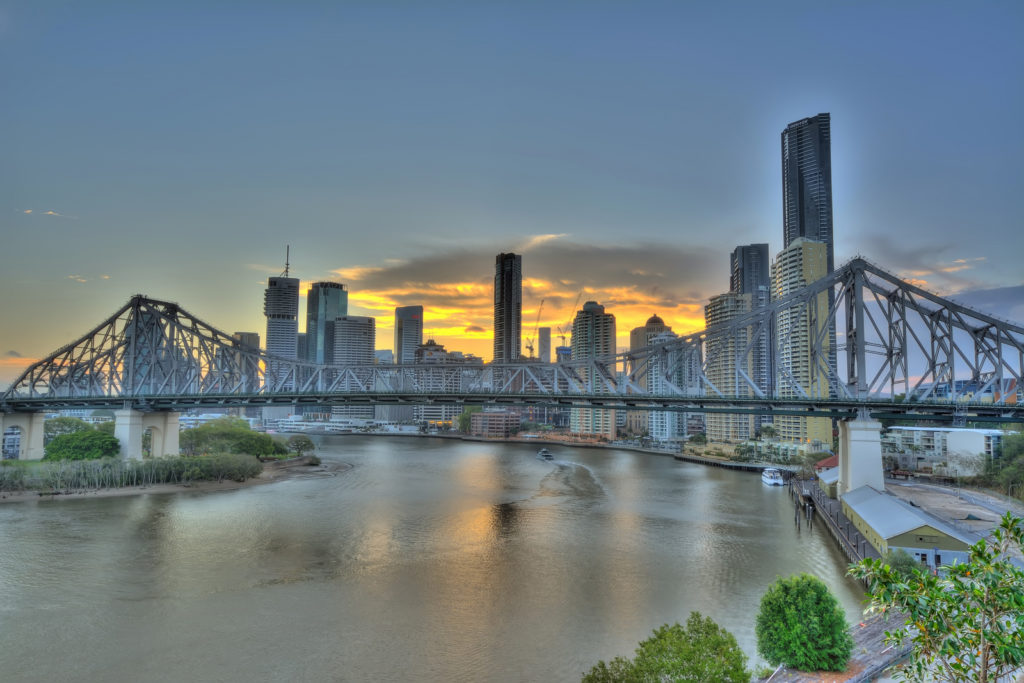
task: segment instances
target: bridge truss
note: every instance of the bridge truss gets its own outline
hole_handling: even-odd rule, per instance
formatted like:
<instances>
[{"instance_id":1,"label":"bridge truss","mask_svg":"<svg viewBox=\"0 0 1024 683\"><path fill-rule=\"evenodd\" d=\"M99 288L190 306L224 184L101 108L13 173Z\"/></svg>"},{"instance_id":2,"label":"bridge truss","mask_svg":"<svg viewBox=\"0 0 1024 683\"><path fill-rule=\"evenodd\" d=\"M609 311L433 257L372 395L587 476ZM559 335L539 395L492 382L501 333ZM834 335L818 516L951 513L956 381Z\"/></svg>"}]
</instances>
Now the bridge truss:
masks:
<instances>
[{"instance_id":1,"label":"bridge truss","mask_svg":"<svg viewBox=\"0 0 1024 683\"><path fill-rule=\"evenodd\" d=\"M320 365L268 355L197 319L173 303L135 296L96 328L32 366L0 396L0 410L7 412L82 407L133 407L144 410L275 404L502 403L550 404L660 410L849 416L867 408L877 415L915 413L939 417L1003 420L1024 420L1019 398L1024 368L1024 327L974 310L911 285L858 257L818 282L726 322L637 351L554 364L526 361L508 364Z\"/></svg>"}]
</instances>

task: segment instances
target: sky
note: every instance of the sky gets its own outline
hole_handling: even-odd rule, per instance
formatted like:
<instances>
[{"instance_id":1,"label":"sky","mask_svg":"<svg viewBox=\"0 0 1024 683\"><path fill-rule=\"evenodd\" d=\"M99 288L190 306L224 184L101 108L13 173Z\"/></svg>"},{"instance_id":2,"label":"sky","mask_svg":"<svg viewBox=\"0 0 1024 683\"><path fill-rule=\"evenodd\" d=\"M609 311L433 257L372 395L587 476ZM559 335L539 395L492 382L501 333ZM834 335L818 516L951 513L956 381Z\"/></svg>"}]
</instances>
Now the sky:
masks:
<instances>
[{"instance_id":1,"label":"sky","mask_svg":"<svg viewBox=\"0 0 1024 683\"><path fill-rule=\"evenodd\" d=\"M333 279L349 286L350 313L377 317L377 348L391 348L395 305L424 305L426 334L452 349L491 358L494 256L503 251L523 254L523 341L539 325L566 327L578 301L597 300L616 316L620 347L628 345L628 331L656 313L679 333L701 329L707 298L728 290L729 254L737 245L768 241L772 254L782 249L780 133L788 123L823 111L831 114L835 251L837 265L858 255L938 293L1016 321L1024 320L1024 3L1016 2L528 2L65 2L0 0L0 384L7 385L29 364L86 333L136 293L171 301L225 332L266 330L261 306L267 277L280 274L290 244L292 273L304 283Z\"/></svg>"}]
</instances>

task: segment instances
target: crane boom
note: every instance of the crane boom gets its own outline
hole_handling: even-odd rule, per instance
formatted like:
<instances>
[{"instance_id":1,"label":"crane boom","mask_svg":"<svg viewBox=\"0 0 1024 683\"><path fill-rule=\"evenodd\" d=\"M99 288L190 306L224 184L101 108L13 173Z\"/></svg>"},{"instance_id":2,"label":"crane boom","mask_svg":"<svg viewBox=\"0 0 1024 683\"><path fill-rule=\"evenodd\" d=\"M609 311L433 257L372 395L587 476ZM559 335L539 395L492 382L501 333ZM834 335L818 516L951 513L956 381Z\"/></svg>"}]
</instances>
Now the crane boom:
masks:
<instances>
[{"instance_id":1,"label":"crane boom","mask_svg":"<svg viewBox=\"0 0 1024 683\"><path fill-rule=\"evenodd\" d=\"M529 358L534 358L534 341L537 336L539 325L539 323L545 300L542 299L539 306L534 328L532 336L528 338L525 345L529 353Z\"/></svg>"}]
</instances>

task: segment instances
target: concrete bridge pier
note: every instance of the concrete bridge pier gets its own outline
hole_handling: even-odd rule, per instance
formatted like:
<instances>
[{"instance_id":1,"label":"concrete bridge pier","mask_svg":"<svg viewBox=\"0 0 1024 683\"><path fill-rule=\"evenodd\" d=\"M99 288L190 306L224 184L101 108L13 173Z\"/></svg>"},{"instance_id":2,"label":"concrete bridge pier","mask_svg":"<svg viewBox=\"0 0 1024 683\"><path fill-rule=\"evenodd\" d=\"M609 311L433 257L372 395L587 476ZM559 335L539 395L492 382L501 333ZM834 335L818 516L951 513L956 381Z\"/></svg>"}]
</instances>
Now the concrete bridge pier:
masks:
<instances>
[{"instance_id":1,"label":"concrete bridge pier","mask_svg":"<svg viewBox=\"0 0 1024 683\"><path fill-rule=\"evenodd\" d=\"M863 414L856 419L839 421L839 447L838 451L839 467L839 475L837 493L841 495L867 484L879 491L884 491L884 477L880 439L882 427L881 423Z\"/></svg>"},{"instance_id":2,"label":"concrete bridge pier","mask_svg":"<svg viewBox=\"0 0 1024 683\"><path fill-rule=\"evenodd\" d=\"M44 423L46 418L45 413L38 412L36 413L20 413L0 414L0 438L8 428L16 428L20 433L20 442L16 459L25 460L41 460L44 456Z\"/></svg>"},{"instance_id":3,"label":"concrete bridge pier","mask_svg":"<svg viewBox=\"0 0 1024 683\"><path fill-rule=\"evenodd\" d=\"M160 457L179 454L179 412L158 412L146 413L132 409L115 410L115 425L114 434L120 443L120 456L125 459L142 459L142 442L144 431L149 430L151 434L151 457Z\"/></svg>"}]
</instances>

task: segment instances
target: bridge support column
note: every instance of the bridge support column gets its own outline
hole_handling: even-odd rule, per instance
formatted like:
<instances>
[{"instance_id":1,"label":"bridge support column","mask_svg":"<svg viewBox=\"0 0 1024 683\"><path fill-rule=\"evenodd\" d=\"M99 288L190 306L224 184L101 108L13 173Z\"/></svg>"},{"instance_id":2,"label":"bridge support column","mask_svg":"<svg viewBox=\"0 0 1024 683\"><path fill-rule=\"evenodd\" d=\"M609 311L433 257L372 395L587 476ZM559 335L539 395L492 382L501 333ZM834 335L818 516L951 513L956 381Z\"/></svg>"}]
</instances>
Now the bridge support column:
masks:
<instances>
[{"instance_id":1,"label":"bridge support column","mask_svg":"<svg viewBox=\"0 0 1024 683\"><path fill-rule=\"evenodd\" d=\"M884 491L884 478L882 462L880 437L882 427L881 423L866 417L856 419L839 421L839 477L837 491L840 495L865 485L869 485L879 491Z\"/></svg>"},{"instance_id":2,"label":"bridge support column","mask_svg":"<svg viewBox=\"0 0 1024 683\"><path fill-rule=\"evenodd\" d=\"M17 428L20 432L20 440L17 453L17 459L24 460L41 460L44 456L44 433L45 413L16 413L7 415L0 414L0 440L7 428Z\"/></svg>"},{"instance_id":3,"label":"bridge support column","mask_svg":"<svg viewBox=\"0 0 1024 683\"><path fill-rule=\"evenodd\" d=\"M114 410L115 416L115 423L114 436L120 441L120 458L125 459L142 459L143 413L132 409Z\"/></svg>"},{"instance_id":4,"label":"bridge support column","mask_svg":"<svg viewBox=\"0 0 1024 683\"><path fill-rule=\"evenodd\" d=\"M151 436L151 457L162 457L166 455L179 455L179 412L155 412L142 414L142 433L149 429Z\"/></svg>"}]
</instances>

